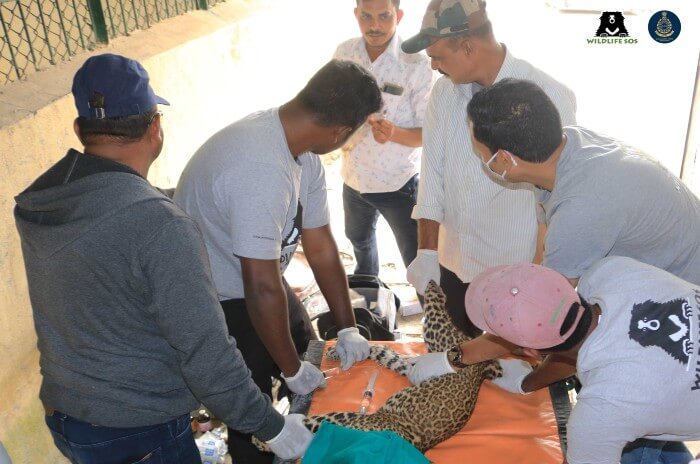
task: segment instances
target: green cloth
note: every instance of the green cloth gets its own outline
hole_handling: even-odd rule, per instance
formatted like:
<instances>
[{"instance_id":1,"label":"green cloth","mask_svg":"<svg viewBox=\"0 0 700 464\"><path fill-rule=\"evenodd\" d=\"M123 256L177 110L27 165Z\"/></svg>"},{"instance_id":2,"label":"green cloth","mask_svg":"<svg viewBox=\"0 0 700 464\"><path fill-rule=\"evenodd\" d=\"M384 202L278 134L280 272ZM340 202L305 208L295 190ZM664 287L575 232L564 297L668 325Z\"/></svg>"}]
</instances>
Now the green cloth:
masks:
<instances>
[{"instance_id":1,"label":"green cloth","mask_svg":"<svg viewBox=\"0 0 700 464\"><path fill-rule=\"evenodd\" d=\"M333 424L324 421L311 443L303 459L302 464L419 464L428 464L429 462L422 453L402 437L391 431L362 431Z\"/></svg>"}]
</instances>

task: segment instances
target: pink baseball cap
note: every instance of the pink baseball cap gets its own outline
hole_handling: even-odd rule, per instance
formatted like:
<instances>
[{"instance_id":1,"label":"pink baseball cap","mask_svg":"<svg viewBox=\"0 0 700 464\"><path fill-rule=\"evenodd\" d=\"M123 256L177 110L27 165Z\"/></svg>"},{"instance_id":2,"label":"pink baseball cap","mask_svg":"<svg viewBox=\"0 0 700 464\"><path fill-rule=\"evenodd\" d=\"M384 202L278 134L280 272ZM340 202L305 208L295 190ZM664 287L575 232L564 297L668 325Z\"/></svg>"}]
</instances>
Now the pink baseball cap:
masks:
<instances>
[{"instance_id":1,"label":"pink baseball cap","mask_svg":"<svg viewBox=\"0 0 700 464\"><path fill-rule=\"evenodd\" d=\"M583 307L579 306L575 321L565 333L561 333L562 325L574 303L580 303L579 296L566 278L554 270L530 262L490 268L480 274L470 283L465 296L465 309L470 320L480 329L498 336L522 347L538 349L552 348L567 340L576 327L583 313Z\"/></svg>"}]
</instances>

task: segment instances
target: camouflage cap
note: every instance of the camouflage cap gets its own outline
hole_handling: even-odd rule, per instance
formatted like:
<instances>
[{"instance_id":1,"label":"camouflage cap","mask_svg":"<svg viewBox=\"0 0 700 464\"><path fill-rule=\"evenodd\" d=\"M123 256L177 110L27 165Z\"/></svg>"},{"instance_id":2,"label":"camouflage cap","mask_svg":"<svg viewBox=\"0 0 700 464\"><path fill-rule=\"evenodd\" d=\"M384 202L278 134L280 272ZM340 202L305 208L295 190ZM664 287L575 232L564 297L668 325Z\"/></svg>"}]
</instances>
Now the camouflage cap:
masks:
<instances>
[{"instance_id":1,"label":"camouflage cap","mask_svg":"<svg viewBox=\"0 0 700 464\"><path fill-rule=\"evenodd\" d=\"M481 0L432 0L428 7L423 19L420 32L402 43L402 50L406 53L416 53L428 47L434 39L440 39L466 33L483 25L488 21L485 9L486 4Z\"/></svg>"}]
</instances>

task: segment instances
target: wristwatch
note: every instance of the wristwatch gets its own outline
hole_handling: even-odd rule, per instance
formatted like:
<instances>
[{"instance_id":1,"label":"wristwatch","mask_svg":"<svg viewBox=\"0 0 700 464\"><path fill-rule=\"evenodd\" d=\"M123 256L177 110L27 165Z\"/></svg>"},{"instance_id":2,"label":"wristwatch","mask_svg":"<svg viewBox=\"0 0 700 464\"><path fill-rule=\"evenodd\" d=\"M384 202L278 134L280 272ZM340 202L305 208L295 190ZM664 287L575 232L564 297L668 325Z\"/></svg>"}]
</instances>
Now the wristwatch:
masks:
<instances>
[{"instance_id":1,"label":"wristwatch","mask_svg":"<svg viewBox=\"0 0 700 464\"><path fill-rule=\"evenodd\" d=\"M454 366L458 368L464 368L468 366L462 362L462 351L460 345L456 345L452 347L447 351L447 358L449 363Z\"/></svg>"}]
</instances>

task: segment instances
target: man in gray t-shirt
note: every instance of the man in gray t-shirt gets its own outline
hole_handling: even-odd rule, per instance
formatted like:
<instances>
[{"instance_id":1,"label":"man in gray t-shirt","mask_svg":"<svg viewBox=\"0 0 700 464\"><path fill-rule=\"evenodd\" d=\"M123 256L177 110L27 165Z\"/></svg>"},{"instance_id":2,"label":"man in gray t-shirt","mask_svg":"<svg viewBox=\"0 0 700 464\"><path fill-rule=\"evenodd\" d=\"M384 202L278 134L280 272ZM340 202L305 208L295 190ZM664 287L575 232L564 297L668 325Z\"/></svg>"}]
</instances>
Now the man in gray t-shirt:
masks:
<instances>
[{"instance_id":1,"label":"man in gray t-shirt","mask_svg":"<svg viewBox=\"0 0 700 464\"><path fill-rule=\"evenodd\" d=\"M175 201L199 224L204 236L215 282L230 334L234 336L256 383L262 391L271 395L271 376L281 376L290 390L298 394L306 394L325 384L324 376L315 366L298 358L314 335L307 314L298 299L283 280L282 275L300 242L319 286L329 304L339 330L337 346L343 370L369 356L369 346L356 327L348 292L347 279L330 229L323 167L318 156L339 148L360 125L381 106L381 94L373 77L360 67L349 62L333 60L321 69L295 98L280 107L256 113L230 125L213 136L197 151L184 170L175 193ZM272 462L272 454L258 452L250 443L249 437L230 430L230 448L235 462L263 463Z\"/></svg>"},{"instance_id":2,"label":"man in gray t-shirt","mask_svg":"<svg viewBox=\"0 0 700 464\"><path fill-rule=\"evenodd\" d=\"M610 256L593 264L581 277L577 294L563 275L549 268L528 263L491 268L476 278L468 290L465 301L470 318L483 330L497 335L520 347L535 357L555 352L576 366L582 386L567 425L568 447L566 461L570 464L686 463L693 457L679 442L700 439L700 353L698 349L698 324L700 320L700 288L656 267L626 257ZM521 377L531 370L530 365L521 360L501 360L505 372L519 371ZM647 438L641 447L639 438Z\"/></svg>"},{"instance_id":3,"label":"man in gray t-shirt","mask_svg":"<svg viewBox=\"0 0 700 464\"><path fill-rule=\"evenodd\" d=\"M537 187L540 205L540 222L546 223L543 264L564 274L575 286L580 276L594 263L605 256L626 256L665 270L692 283L700 284L700 201L681 180L647 155L610 137L576 126L561 128L557 111L545 93L532 82L509 80L485 89L474 97L468 108L472 135L487 168L500 176L507 174L509 181L531 183Z\"/></svg>"}]
</instances>

